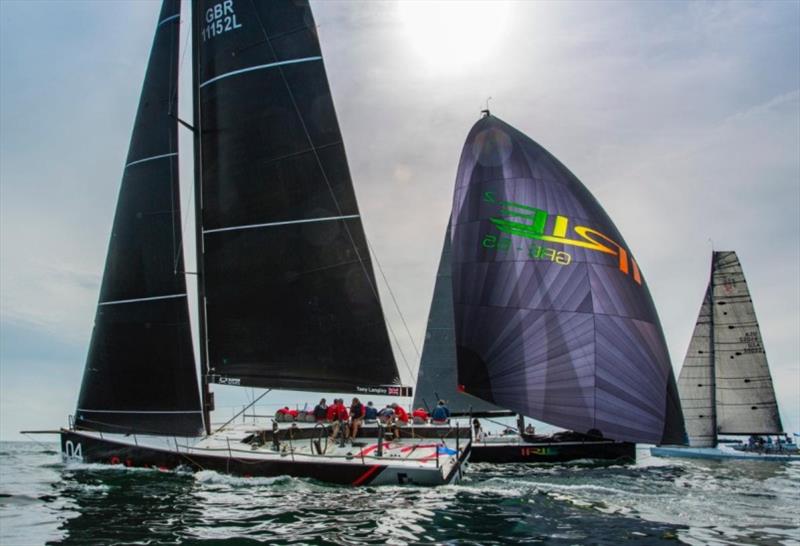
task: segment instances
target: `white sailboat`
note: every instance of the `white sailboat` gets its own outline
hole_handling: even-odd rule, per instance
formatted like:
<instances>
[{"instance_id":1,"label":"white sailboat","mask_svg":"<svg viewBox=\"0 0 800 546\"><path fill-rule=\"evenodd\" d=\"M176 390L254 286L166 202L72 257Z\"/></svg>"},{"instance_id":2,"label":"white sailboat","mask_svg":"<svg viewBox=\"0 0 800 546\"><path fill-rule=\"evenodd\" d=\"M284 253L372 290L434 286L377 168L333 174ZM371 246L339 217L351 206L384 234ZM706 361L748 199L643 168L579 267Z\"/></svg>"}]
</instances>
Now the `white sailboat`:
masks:
<instances>
[{"instance_id":1,"label":"white sailboat","mask_svg":"<svg viewBox=\"0 0 800 546\"><path fill-rule=\"evenodd\" d=\"M800 460L797 446L784 433L763 343L752 300L741 265L734 251L714 251L712 258L711 276L679 378L678 385L690 447L659 446L650 449L653 456L714 459ZM748 442L720 441L720 436L750 436Z\"/></svg>"}]
</instances>

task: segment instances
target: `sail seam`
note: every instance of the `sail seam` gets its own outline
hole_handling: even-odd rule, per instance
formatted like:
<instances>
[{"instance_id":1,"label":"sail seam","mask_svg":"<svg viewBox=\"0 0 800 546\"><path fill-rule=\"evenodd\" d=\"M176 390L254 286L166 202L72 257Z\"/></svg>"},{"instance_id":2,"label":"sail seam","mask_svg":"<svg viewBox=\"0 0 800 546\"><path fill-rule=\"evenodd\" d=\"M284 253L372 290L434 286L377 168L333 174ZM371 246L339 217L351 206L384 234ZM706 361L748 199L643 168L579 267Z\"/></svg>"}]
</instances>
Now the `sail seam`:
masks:
<instances>
[{"instance_id":1,"label":"sail seam","mask_svg":"<svg viewBox=\"0 0 800 546\"><path fill-rule=\"evenodd\" d=\"M179 297L184 297L188 294L184 293L179 294L174 294L170 295L140 298L121 300L115 300L111 301L101 302L97 305L103 306L104 305L112 305L129 303L136 302L159 300L181 298Z\"/></svg>"},{"instance_id":2,"label":"sail seam","mask_svg":"<svg viewBox=\"0 0 800 546\"><path fill-rule=\"evenodd\" d=\"M180 411L176 410L154 411L145 411L123 410L98 410L78 408L78 411L88 413L103 413L126 414L185 414L202 413L202 410L190 410Z\"/></svg>"},{"instance_id":3,"label":"sail seam","mask_svg":"<svg viewBox=\"0 0 800 546\"><path fill-rule=\"evenodd\" d=\"M258 65L221 74L202 83L199 87L202 88L210 84L225 78L232 76L257 70L270 68L313 61L322 60L322 56L315 56L309 57L288 60Z\"/></svg>"},{"instance_id":4,"label":"sail seam","mask_svg":"<svg viewBox=\"0 0 800 546\"><path fill-rule=\"evenodd\" d=\"M138 160L131 162L125 165L125 168L141 163L150 161L158 159L177 156L178 154L177 152L173 153L164 154L148 157Z\"/></svg>"},{"instance_id":5,"label":"sail seam","mask_svg":"<svg viewBox=\"0 0 800 546\"><path fill-rule=\"evenodd\" d=\"M358 214L348 215L315 218L287 221L267 223L253 224L203 230L203 234L230 231L243 230L294 224L309 223L337 220L351 219L358 218Z\"/></svg>"},{"instance_id":6,"label":"sail seam","mask_svg":"<svg viewBox=\"0 0 800 546\"><path fill-rule=\"evenodd\" d=\"M175 15L171 16L164 19L158 23L157 27L159 27L164 24L172 20L178 19L180 17L180 13Z\"/></svg>"}]
</instances>

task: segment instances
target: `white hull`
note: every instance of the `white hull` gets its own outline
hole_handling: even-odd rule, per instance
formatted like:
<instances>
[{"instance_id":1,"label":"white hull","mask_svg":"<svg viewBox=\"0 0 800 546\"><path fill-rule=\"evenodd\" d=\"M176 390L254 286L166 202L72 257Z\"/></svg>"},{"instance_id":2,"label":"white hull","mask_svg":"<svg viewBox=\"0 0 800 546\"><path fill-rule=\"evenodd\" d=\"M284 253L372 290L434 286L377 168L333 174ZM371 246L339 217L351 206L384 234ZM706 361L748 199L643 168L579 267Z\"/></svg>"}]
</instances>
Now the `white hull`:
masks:
<instances>
[{"instance_id":1,"label":"white hull","mask_svg":"<svg viewBox=\"0 0 800 546\"><path fill-rule=\"evenodd\" d=\"M468 439L452 439L406 438L381 443L380 452L376 439L358 438L355 444L323 443L323 453L318 453L312 439L281 441L277 450L272 442L259 445L248 443L247 438L260 429L242 425L231 427L206 437L194 438L112 434L88 431L62 430L62 452L65 458L90 462L166 469L184 466L197 470L210 469L229 474L249 476L273 476L284 475L313 478L332 483L355 485L395 485L399 484L438 485L452 483L460 479L463 465L469 457L471 446Z\"/></svg>"}]
</instances>

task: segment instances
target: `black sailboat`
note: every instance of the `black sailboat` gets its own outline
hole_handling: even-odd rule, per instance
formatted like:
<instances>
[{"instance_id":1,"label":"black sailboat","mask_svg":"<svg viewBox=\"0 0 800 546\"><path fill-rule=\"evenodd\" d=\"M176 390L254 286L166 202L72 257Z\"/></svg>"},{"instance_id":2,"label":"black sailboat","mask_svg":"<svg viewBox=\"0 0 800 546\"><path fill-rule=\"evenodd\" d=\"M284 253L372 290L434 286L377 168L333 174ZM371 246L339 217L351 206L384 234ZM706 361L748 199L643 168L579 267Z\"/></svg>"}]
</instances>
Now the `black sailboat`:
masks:
<instances>
[{"instance_id":1,"label":"black sailboat","mask_svg":"<svg viewBox=\"0 0 800 546\"><path fill-rule=\"evenodd\" d=\"M60 432L64 456L91 462L172 468L177 466L263 476L283 474L353 485L399 483L440 484L456 480L469 453L469 440L447 429L434 440L406 433L387 443L380 427L353 439L351 444L329 442L326 423L284 428L254 424L211 429L212 384L405 396L411 391L400 385L312 15L306 0L264 2L195 0L192 13L194 123L195 173L201 382L199 395L191 340L183 263L177 174L177 86L180 0L163 0L117 208L92 341L74 423Z\"/></svg>"},{"instance_id":2,"label":"black sailboat","mask_svg":"<svg viewBox=\"0 0 800 546\"><path fill-rule=\"evenodd\" d=\"M449 296L438 284L447 282L441 270L450 268L452 296L446 350L434 355L424 347L417 396L430 391L428 370L449 370L448 382L458 394L447 393L456 412L479 414L501 408L570 430L551 438L525 433L522 419L516 436L475 441L471 461L561 461L579 458L615 459L635 457L635 443L682 442L685 435L676 386L663 333L642 273L615 225L582 183L550 153L518 130L486 112L469 133L459 163L450 228L450 240L446 239L432 309L448 305ZM431 331L432 317L425 343L437 341L437 331ZM438 362L434 365L424 358L427 353Z\"/></svg>"}]
</instances>

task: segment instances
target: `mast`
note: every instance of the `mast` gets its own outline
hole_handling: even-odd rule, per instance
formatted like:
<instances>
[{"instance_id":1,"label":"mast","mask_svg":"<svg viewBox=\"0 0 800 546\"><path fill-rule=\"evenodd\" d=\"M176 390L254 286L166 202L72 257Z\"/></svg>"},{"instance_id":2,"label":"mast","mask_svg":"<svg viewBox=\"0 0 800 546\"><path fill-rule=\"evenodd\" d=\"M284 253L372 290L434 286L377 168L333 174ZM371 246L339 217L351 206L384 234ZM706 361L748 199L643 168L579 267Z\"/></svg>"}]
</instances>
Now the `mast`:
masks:
<instances>
[{"instance_id":1,"label":"mast","mask_svg":"<svg viewBox=\"0 0 800 546\"><path fill-rule=\"evenodd\" d=\"M716 377L717 355L715 342L714 281L714 273L715 265L712 250L712 264L708 290L709 294L709 315L710 325L708 334L709 338L710 365L708 370L710 379L710 386L709 390L710 394L711 433L712 435L711 446L716 446L718 442L717 405L717 389L718 387Z\"/></svg>"},{"instance_id":2,"label":"mast","mask_svg":"<svg viewBox=\"0 0 800 546\"><path fill-rule=\"evenodd\" d=\"M192 81L193 115L194 185L195 219L196 264L197 272L198 314L198 327L200 366L200 379L201 397L205 430L207 435L211 435L211 411L213 411L213 395L210 389L207 350L207 344L204 261L203 256L204 250L202 228L203 197L202 192L202 149L201 144L202 122L199 100L199 34L198 29L202 27L200 11L196 1L192 1L190 9L192 56Z\"/></svg>"}]
</instances>

